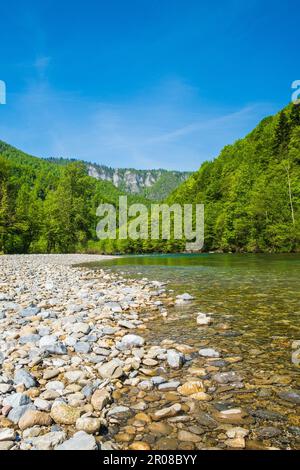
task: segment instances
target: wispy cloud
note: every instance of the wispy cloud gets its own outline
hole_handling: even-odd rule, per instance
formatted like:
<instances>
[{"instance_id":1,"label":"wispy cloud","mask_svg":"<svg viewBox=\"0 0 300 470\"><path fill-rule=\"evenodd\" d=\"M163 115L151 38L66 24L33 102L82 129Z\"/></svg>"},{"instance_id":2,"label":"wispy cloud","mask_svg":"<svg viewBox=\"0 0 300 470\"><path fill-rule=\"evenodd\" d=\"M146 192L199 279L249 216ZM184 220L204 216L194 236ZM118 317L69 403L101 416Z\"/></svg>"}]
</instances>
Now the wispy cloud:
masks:
<instances>
[{"instance_id":1,"label":"wispy cloud","mask_svg":"<svg viewBox=\"0 0 300 470\"><path fill-rule=\"evenodd\" d=\"M255 126L260 119L274 110L270 104L262 103L246 105L240 109L226 109L205 104L197 90L181 80L169 80L152 89L136 95L130 102L97 102L91 101L80 94L57 92L48 85L45 77L50 61L50 57L39 57L34 64L41 78L23 93L11 97L11 105L1 109L0 138L31 153L41 156L59 156L79 158L113 166L144 168L164 168L187 170L197 169L204 160L215 157L223 146L243 136Z\"/></svg>"},{"instance_id":2,"label":"wispy cloud","mask_svg":"<svg viewBox=\"0 0 300 470\"><path fill-rule=\"evenodd\" d=\"M33 66L37 73L39 78L42 79L44 79L46 75L48 68L51 62L51 57L49 56L38 56L34 62Z\"/></svg>"}]
</instances>

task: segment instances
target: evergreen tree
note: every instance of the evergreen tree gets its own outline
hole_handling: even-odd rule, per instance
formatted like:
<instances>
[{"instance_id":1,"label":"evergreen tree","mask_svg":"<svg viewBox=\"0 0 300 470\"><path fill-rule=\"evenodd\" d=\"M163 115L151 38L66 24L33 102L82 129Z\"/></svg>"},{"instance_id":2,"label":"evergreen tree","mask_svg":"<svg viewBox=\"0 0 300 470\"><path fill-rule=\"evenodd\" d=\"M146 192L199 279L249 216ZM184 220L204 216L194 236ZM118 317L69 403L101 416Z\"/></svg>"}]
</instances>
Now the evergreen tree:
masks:
<instances>
[{"instance_id":1,"label":"evergreen tree","mask_svg":"<svg viewBox=\"0 0 300 470\"><path fill-rule=\"evenodd\" d=\"M274 147L274 151L277 155L285 153L288 147L290 135L290 125L287 117L285 112L281 111L279 115L279 118L277 126L275 130Z\"/></svg>"}]
</instances>

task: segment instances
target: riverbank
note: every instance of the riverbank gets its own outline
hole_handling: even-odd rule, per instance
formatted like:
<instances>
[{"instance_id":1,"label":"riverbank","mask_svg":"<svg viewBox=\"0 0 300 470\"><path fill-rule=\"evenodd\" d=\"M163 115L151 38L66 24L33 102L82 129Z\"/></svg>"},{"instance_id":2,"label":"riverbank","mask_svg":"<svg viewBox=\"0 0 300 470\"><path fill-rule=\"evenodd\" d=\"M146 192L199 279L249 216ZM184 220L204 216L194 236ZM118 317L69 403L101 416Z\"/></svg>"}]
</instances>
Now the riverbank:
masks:
<instances>
[{"instance_id":1,"label":"riverbank","mask_svg":"<svg viewBox=\"0 0 300 470\"><path fill-rule=\"evenodd\" d=\"M244 358L221 347L203 346L200 351L192 345L175 342L170 334L157 345L153 339L153 325L158 325L158 319L167 317L169 310L174 308L174 299L163 283L144 279L124 279L121 275L100 269L95 270L73 266L73 264L99 261L105 257L88 255L31 255L27 256L0 256L0 361L2 365L0 381L0 450L17 449L143 449L282 448L297 447L297 437L300 433L300 424L297 410L300 400L300 393L290 390L291 380L283 373L266 383L266 376L251 383L240 366ZM237 395L241 403L258 390L263 404L268 394L275 393L287 406L287 414L255 407L253 412L241 405L235 406ZM202 316L198 325L195 317L193 321L201 336L211 323ZM179 308L190 302L189 296L177 297L176 302ZM219 328L228 333L226 324Z\"/></svg>"}]
</instances>

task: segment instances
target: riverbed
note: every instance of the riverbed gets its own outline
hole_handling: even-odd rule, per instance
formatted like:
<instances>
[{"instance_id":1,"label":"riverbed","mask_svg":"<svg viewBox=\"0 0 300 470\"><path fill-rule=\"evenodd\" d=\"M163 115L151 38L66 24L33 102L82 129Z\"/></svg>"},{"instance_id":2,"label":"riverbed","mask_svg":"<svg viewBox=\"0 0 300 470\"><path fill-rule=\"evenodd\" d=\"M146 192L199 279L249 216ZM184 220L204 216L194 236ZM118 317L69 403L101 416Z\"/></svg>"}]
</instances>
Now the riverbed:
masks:
<instances>
[{"instance_id":1,"label":"riverbed","mask_svg":"<svg viewBox=\"0 0 300 470\"><path fill-rule=\"evenodd\" d=\"M300 449L300 387L299 364L300 352L299 309L299 256L237 256L233 255L165 256L107 258L83 255L0 256L0 450L127 450Z\"/></svg>"}]
</instances>

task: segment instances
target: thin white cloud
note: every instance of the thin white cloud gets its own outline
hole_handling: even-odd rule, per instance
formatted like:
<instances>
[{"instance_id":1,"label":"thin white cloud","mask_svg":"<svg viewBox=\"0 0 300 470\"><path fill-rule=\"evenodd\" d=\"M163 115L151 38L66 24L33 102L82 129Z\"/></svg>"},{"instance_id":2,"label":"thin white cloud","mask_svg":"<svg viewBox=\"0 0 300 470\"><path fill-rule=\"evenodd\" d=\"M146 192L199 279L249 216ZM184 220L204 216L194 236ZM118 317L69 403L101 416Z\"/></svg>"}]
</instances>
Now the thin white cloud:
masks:
<instances>
[{"instance_id":1,"label":"thin white cloud","mask_svg":"<svg viewBox=\"0 0 300 470\"><path fill-rule=\"evenodd\" d=\"M41 78L45 78L46 73L49 66L51 62L51 57L49 56L40 56L38 57L37 57L34 63L34 68L36 71L40 79Z\"/></svg>"}]
</instances>

